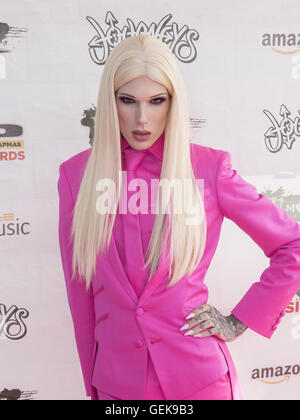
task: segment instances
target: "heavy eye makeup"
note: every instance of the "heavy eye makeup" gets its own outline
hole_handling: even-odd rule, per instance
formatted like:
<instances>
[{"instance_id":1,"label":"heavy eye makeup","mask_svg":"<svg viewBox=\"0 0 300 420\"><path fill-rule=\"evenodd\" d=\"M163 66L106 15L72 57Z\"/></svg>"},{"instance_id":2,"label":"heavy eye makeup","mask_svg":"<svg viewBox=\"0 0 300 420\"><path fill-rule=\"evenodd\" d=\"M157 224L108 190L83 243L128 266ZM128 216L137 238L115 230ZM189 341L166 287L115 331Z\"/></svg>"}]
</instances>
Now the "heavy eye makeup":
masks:
<instances>
[{"instance_id":1,"label":"heavy eye makeup","mask_svg":"<svg viewBox=\"0 0 300 420\"><path fill-rule=\"evenodd\" d=\"M131 104L136 102L135 100L126 96L121 95L117 97L124 103L127 104ZM151 104L158 105L166 101L166 97L156 97L158 98L154 98L149 101Z\"/></svg>"}]
</instances>

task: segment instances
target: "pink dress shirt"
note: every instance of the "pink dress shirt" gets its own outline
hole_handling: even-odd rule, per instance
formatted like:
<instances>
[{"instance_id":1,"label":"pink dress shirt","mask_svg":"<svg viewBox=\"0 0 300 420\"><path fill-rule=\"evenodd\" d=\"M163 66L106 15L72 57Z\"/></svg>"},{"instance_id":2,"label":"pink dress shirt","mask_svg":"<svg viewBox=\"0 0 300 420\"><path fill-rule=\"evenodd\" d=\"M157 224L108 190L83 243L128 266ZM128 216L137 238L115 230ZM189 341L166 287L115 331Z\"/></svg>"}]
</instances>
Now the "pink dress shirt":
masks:
<instances>
[{"instance_id":1,"label":"pink dress shirt","mask_svg":"<svg viewBox=\"0 0 300 420\"><path fill-rule=\"evenodd\" d=\"M151 179L159 179L161 170L164 144L164 132L151 147L145 150L136 150L132 148L123 136L121 136L122 166L122 170L127 172L127 187L132 178L140 178L147 182L148 192L148 206L143 213L131 214L133 213L121 214L117 211L116 220L116 231L115 239L117 248L121 262L122 262L137 296L141 295L150 272L150 267L143 272L144 260L137 257L142 254L145 255L150 239L155 217L155 214L151 214L151 192L150 194ZM137 252L135 258L132 257L132 249L136 249L136 246L140 248L141 252ZM133 191L128 191L128 201L136 192L136 187ZM143 203L137 203L138 206ZM129 235L125 234L130 231Z\"/></svg>"}]
</instances>

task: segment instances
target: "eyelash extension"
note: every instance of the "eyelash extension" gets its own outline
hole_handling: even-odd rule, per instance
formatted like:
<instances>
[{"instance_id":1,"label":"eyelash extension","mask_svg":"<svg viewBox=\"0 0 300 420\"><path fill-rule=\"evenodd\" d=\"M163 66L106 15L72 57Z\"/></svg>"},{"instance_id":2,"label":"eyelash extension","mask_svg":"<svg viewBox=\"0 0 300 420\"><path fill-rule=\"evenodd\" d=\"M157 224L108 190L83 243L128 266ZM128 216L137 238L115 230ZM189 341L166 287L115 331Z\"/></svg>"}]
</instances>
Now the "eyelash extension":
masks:
<instances>
[{"instance_id":1,"label":"eyelash extension","mask_svg":"<svg viewBox=\"0 0 300 420\"><path fill-rule=\"evenodd\" d=\"M155 98L150 101L152 104L160 104L166 100L166 99L162 97L157 97L159 98ZM122 102L127 104L136 102L132 99L127 97L120 97L120 98ZM153 101L157 101L157 100L160 102L152 102ZM128 101L130 102L127 102Z\"/></svg>"}]
</instances>

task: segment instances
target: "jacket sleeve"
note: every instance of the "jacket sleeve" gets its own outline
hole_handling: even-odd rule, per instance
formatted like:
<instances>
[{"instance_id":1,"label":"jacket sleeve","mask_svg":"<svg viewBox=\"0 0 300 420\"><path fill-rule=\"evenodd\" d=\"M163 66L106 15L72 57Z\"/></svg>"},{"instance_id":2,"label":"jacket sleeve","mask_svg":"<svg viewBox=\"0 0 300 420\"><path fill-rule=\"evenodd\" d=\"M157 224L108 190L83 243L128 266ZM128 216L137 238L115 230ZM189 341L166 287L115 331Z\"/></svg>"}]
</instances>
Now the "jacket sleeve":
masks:
<instances>
[{"instance_id":1,"label":"jacket sleeve","mask_svg":"<svg viewBox=\"0 0 300 420\"><path fill-rule=\"evenodd\" d=\"M63 162L59 168L60 176L57 184L59 197L59 239L61 258L66 287L68 302L72 318L77 348L87 396L91 396L91 399L97 399L97 394L95 389L91 384L92 371L93 367L94 353L96 346L94 335L95 323L95 314L92 287L86 291L84 282L79 282L76 277L71 281L72 266L73 241L71 241L71 226L74 206L74 202L65 172Z\"/></svg>"},{"instance_id":2,"label":"jacket sleeve","mask_svg":"<svg viewBox=\"0 0 300 420\"><path fill-rule=\"evenodd\" d=\"M231 313L252 330L270 339L281 319L285 314L285 309L300 287L300 225L282 209L262 194L259 194L254 186L243 179L232 167L230 153L223 150L219 160L216 178L216 188L219 205L224 216L230 219L252 238L270 260L270 264L262 273L259 280L253 284L234 308Z\"/></svg>"}]
</instances>

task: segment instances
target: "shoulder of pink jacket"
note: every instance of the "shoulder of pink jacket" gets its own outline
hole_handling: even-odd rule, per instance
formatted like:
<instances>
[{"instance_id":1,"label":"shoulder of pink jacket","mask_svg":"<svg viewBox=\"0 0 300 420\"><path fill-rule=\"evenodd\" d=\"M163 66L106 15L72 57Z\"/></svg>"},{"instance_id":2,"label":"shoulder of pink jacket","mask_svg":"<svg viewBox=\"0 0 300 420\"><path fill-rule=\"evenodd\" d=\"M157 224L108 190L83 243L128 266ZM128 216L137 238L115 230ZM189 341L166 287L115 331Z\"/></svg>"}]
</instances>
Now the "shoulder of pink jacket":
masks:
<instances>
[{"instance_id":1,"label":"shoulder of pink jacket","mask_svg":"<svg viewBox=\"0 0 300 420\"><path fill-rule=\"evenodd\" d=\"M83 164L87 162L87 160L89 157L93 147L89 147L89 148L82 151L70 157L62 162L61 162L60 166L63 166L65 170L67 172L80 168Z\"/></svg>"},{"instance_id":2,"label":"shoulder of pink jacket","mask_svg":"<svg viewBox=\"0 0 300 420\"><path fill-rule=\"evenodd\" d=\"M222 149L218 149L193 143L190 143L190 152L192 165L194 169L197 178L210 178L213 180L215 179L218 166L221 157L226 151Z\"/></svg>"},{"instance_id":3,"label":"shoulder of pink jacket","mask_svg":"<svg viewBox=\"0 0 300 420\"><path fill-rule=\"evenodd\" d=\"M84 150L72 156L61 163L59 167L61 173L61 168L66 177L72 192L73 198L75 198L81 182L88 159L92 150L92 147Z\"/></svg>"}]
</instances>

